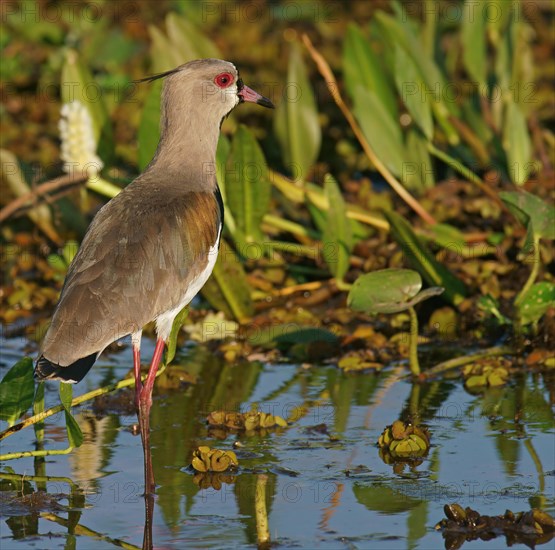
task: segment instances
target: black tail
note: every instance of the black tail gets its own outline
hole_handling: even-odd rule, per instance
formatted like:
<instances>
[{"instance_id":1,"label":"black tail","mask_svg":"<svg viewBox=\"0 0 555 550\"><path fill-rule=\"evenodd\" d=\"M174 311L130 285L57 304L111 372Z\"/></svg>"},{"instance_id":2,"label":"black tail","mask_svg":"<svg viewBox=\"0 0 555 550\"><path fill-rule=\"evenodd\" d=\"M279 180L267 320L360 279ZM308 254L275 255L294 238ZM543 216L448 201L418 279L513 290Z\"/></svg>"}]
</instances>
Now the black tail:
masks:
<instances>
[{"instance_id":1,"label":"black tail","mask_svg":"<svg viewBox=\"0 0 555 550\"><path fill-rule=\"evenodd\" d=\"M65 382L76 383L81 381L89 371L97 359L98 354L95 353L80 359L67 366L61 366L51 362L42 355L37 360L34 373L35 378L42 380L48 379L55 380L59 380Z\"/></svg>"}]
</instances>

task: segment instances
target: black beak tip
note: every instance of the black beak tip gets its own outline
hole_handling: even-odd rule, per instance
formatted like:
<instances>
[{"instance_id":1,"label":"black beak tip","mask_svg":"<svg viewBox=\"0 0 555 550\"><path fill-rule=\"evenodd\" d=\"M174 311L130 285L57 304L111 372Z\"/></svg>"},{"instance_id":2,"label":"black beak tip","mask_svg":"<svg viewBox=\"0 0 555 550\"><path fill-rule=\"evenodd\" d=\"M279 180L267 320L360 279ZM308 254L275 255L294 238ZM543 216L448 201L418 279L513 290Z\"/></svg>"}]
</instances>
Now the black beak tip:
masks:
<instances>
[{"instance_id":1,"label":"black beak tip","mask_svg":"<svg viewBox=\"0 0 555 550\"><path fill-rule=\"evenodd\" d=\"M271 100L263 96L259 99L258 99L256 103L264 107L272 109L275 109L275 106Z\"/></svg>"}]
</instances>

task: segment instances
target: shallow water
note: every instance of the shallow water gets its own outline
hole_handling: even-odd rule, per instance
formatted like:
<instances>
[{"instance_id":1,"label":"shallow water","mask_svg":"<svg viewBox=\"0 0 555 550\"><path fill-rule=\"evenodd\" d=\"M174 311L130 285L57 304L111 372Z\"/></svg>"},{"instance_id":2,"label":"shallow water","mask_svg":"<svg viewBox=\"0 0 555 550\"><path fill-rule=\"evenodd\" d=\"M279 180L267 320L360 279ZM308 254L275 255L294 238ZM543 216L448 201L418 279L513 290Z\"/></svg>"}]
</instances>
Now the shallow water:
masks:
<instances>
[{"instance_id":1,"label":"shallow water","mask_svg":"<svg viewBox=\"0 0 555 550\"><path fill-rule=\"evenodd\" d=\"M555 464L553 410L548 400L555 387L553 376L525 375L506 387L471 396L457 379L413 387L404 377L404 367L394 365L380 374L343 374L334 365L306 368L296 365L250 363L236 366L224 365L202 347L187 347L173 363L198 376L198 384L156 393L152 410L152 453L157 487L152 534L155 548L251 548L257 544L254 497L258 474L266 472L269 524L272 541L282 548L442 548L445 542L433 526L443 518L443 504L456 502L490 515L540 506L552 515L555 511ZM86 437L84 445L69 455L48 457L45 464L26 458L0 463L2 507L0 546L1 550L62 547L82 549L142 546L144 524L143 463L140 437L133 435L135 416L118 414L94 415L88 403L74 411ZM376 442L384 426L417 411L431 433L432 449L420 464L391 467L381 460ZM210 435L204 419L209 412L221 408L247 410L256 401L260 410L292 419L291 426L252 437L229 435L222 441ZM239 473L226 477L220 488L199 488L188 468L193 448L202 444L229 450L237 439L244 445L236 450L240 465ZM75 387L74 396L123 377L132 363L129 347L119 353L104 356L85 381ZM67 446L63 415L46 420L45 448L63 448ZM36 441L32 428L15 434L2 442L1 453L33 449ZM21 356L25 340L3 341L0 376ZM506 546L504 537L491 541L466 542L464 548L496 548ZM36 497L44 489L53 498L22 502L13 485ZM47 386L47 406L59 403L56 383ZM20 480L20 474L48 476L49 481ZM152 342L144 342L144 358L152 353Z\"/></svg>"}]
</instances>

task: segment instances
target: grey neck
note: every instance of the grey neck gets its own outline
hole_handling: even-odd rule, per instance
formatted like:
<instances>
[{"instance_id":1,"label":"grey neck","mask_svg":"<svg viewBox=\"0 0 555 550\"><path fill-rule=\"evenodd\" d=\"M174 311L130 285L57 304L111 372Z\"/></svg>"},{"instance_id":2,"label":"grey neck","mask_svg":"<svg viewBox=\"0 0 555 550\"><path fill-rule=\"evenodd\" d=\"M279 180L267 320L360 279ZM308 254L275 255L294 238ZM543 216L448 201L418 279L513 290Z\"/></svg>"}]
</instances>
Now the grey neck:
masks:
<instances>
[{"instance_id":1,"label":"grey neck","mask_svg":"<svg viewBox=\"0 0 555 550\"><path fill-rule=\"evenodd\" d=\"M184 180L187 185L187 190L211 191L216 187L215 173L215 159L220 130L220 121L215 119L207 109L192 108L192 106L176 101L179 98L168 98L164 93L162 103L161 130L160 141L155 156L147 168L147 172L161 171L165 177L179 185Z\"/></svg>"}]
</instances>

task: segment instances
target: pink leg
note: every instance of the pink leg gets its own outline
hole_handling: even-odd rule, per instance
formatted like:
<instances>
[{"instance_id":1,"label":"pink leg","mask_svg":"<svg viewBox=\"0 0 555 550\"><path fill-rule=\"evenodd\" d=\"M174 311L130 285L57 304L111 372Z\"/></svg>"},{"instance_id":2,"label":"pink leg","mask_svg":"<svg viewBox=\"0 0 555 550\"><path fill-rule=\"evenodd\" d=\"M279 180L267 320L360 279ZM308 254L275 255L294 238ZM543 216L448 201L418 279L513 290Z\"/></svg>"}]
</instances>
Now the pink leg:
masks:
<instances>
[{"instance_id":1,"label":"pink leg","mask_svg":"<svg viewBox=\"0 0 555 550\"><path fill-rule=\"evenodd\" d=\"M150 368L143 388L142 387L140 398L141 402L148 399L150 407L151 401L151 396L157 371L162 358L163 352L165 347L165 343L162 339L158 339L156 343L155 349L152 360Z\"/></svg>"},{"instance_id":2,"label":"pink leg","mask_svg":"<svg viewBox=\"0 0 555 550\"><path fill-rule=\"evenodd\" d=\"M139 402L140 394L142 389L141 374L140 349L138 346L133 345L133 360L135 383L135 404L137 412L139 411Z\"/></svg>"},{"instance_id":3,"label":"pink leg","mask_svg":"<svg viewBox=\"0 0 555 550\"><path fill-rule=\"evenodd\" d=\"M152 402L152 392L157 371L162 358L165 342L158 338L156 345L150 368L144 385L140 391L139 398L138 415L144 454L145 478L145 496L154 493L155 487L150 448L150 425L149 421Z\"/></svg>"}]
</instances>

